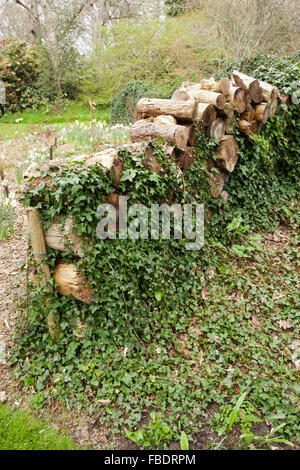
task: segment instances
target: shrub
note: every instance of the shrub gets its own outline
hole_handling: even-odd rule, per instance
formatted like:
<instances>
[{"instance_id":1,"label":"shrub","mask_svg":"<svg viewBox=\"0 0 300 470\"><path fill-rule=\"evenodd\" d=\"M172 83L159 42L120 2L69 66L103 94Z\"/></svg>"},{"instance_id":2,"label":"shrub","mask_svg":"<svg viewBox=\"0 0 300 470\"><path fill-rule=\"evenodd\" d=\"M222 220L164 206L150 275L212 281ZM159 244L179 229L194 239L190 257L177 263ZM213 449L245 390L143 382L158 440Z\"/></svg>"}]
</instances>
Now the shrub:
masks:
<instances>
[{"instance_id":1,"label":"shrub","mask_svg":"<svg viewBox=\"0 0 300 470\"><path fill-rule=\"evenodd\" d=\"M118 123L126 124L130 124L134 121L135 113L135 108L137 103L141 98L146 97L158 97L159 93L156 89L145 81L141 80L134 80L127 84L125 88L118 93L112 101L111 107L110 118L110 124L114 125Z\"/></svg>"},{"instance_id":2,"label":"shrub","mask_svg":"<svg viewBox=\"0 0 300 470\"><path fill-rule=\"evenodd\" d=\"M6 84L6 101L5 110L14 111L31 107L34 99L34 82L36 81L38 74L38 61L34 45L29 47L23 42L19 42L15 40L3 40L0 44L0 79Z\"/></svg>"}]
</instances>

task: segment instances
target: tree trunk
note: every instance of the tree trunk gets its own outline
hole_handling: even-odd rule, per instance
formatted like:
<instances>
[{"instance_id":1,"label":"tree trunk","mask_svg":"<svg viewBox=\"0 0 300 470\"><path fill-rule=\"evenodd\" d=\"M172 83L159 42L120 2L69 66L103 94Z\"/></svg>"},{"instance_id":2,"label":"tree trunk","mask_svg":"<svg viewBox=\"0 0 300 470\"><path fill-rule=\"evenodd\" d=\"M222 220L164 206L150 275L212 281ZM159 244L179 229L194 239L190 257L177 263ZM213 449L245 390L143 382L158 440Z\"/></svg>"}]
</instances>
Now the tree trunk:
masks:
<instances>
[{"instance_id":1,"label":"tree trunk","mask_svg":"<svg viewBox=\"0 0 300 470\"><path fill-rule=\"evenodd\" d=\"M91 155L82 155L74 156L73 161L74 163L78 162L82 163L87 167L94 166L98 164L102 167L105 174L111 173L116 183L119 183L123 167L118 155L118 149L114 148L108 148L103 151L95 153ZM56 162L52 161L52 166Z\"/></svg>"},{"instance_id":2,"label":"tree trunk","mask_svg":"<svg viewBox=\"0 0 300 470\"><path fill-rule=\"evenodd\" d=\"M220 93L215 93L215 92L204 89L201 88L201 84L193 84L186 82L173 94L172 99L175 100L186 98L198 100L200 103L204 103L211 104L219 109L223 110L226 104L226 99L224 95Z\"/></svg>"},{"instance_id":3,"label":"tree trunk","mask_svg":"<svg viewBox=\"0 0 300 470\"><path fill-rule=\"evenodd\" d=\"M237 112L241 114L245 112L247 108L247 104L246 93L244 89L240 87L235 87L231 84L229 96L230 95L231 102L235 107L237 111Z\"/></svg>"},{"instance_id":4,"label":"tree trunk","mask_svg":"<svg viewBox=\"0 0 300 470\"><path fill-rule=\"evenodd\" d=\"M256 111L256 115L255 116L256 120L261 122L264 124L266 123L270 116L270 105L266 103L262 103L262 104L256 106L255 111Z\"/></svg>"},{"instance_id":5,"label":"tree trunk","mask_svg":"<svg viewBox=\"0 0 300 470\"><path fill-rule=\"evenodd\" d=\"M165 99L155 99L143 98L137 103L136 108L138 113L144 118L152 117L156 117L162 115L170 115L180 120L185 121L193 121L197 114L197 104L194 100L184 101L180 101L173 99L169 100Z\"/></svg>"},{"instance_id":6,"label":"tree trunk","mask_svg":"<svg viewBox=\"0 0 300 470\"><path fill-rule=\"evenodd\" d=\"M54 279L58 286L58 291L61 295L66 296L73 295L74 298L87 304L90 304L93 293L92 289L89 287L85 279L73 264L69 264L62 262L60 262L55 269L54 275Z\"/></svg>"},{"instance_id":7,"label":"tree trunk","mask_svg":"<svg viewBox=\"0 0 300 470\"><path fill-rule=\"evenodd\" d=\"M208 126L212 124L212 122L216 119L217 115L216 109L213 105L204 103L199 103L198 106L197 114L196 115L196 119L203 122L204 126Z\"/></svg>"},{"instance_id":8,"label":"tree trunk","mask_svg":"<svg viewBox=\"0 0 300 470\"><path fill-rule=\"evenodd\" d=\"M230 103L226 103L224 110L220 110L218 111L218 115L224 118L225 126L225 132L226 134L230 134L233 132L237 122L234 112L234 108L232 104Z\"/></svg>"},{"instance_id":9,"label":"tree trunk","mask_svg":"<svg viewBox=\"0 0 300 470\"><path fill-rule=\"evenodd\" d=\"M263 91L258 80L257 80L238 71L234 70L232 74L232 80L234 80L237 86L241 86L244 85L247 89L249 93L250 98L253 102L257 104L262 102L263 98Z\"/></svg>"},{"instance_id":10,"label":"tree trunk","mask_svg":"<svg viewBox=\"0 0 300 470\"><path fill-rule=\"evenodd\" d=\"M229 135L225 135L221 141L220 145L216 149L215 153L218 158L216 162L217 167L232 173L238 160L238 145L234 137Z\"/></svg>"},{"instance_id":11,"label":"tree trunk","mask_svg":"<svg viewBox=\"0 0 300 470\"><path fill-rule=\"evenodd\" d=\"M162 124L155 122L150 118L150 119L138 121L132 126L130 130L130 134L132 142L140 142L146 140L151 140L156 138L161 137L167 142L172 145L176 145L177 147L185 149L187 147L189 135L189 130L185 126L175 125L168 125Z\"/></svg>"},{"instance_id":12,"label":"tree trunk","mask_svg":"<svg viewBox=\"0 0 300 470\"><path fill-rule=\"evenodd\" d=\"M225 134L225 123L223 119L222 118L218 118L210 125L212 126L207 127L205 132L207 137L210 138L215 138L215 140L219 143Z\"/></svg>"},{"instance_id":13,"label":"tree trunk","mask_svg":"<svg viewBox=\"0 0 300 470\"><path fill-rule=\"evenodd\" d=\"M177 123L177 121L173 116L169 115L159 115L161 116L157 116L154 120L154 122L156 122L160 124L171 125L176 125Z\"/></svg>"}]
</instances>

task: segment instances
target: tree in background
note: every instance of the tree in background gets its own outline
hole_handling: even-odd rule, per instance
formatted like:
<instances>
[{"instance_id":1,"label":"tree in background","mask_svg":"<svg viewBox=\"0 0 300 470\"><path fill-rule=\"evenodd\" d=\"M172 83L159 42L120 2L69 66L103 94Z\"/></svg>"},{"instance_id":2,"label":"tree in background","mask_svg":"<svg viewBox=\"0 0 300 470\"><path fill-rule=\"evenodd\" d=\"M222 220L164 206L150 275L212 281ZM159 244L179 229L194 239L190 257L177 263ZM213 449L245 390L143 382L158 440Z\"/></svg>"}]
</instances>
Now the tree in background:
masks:
<instances>
[{"instance_id":1,"label":"tree in background","mask_svg":"<svg viewBox=\"0 0 300 470\"><path fill-rule=\"evenodd\" d=\"M295 51L299 46L300 14L300 3L296 0L211 0L206 3L205 11L213 26L215 26L217 36L222 44L228 61L237 60L262 53L289 53Z\"/></svg>"},{"instance_id":2,"label":"tree in background","mask_svg":"<svg viewBox=\"0 0 300 470\"><path fill-rule=\"evenodd\" d=\"M195 11L203 8L204 4L204 0L165 0L165 4L167 8L167 14L170 16L174 17L187 12L191 11Z\"/></svg>"},{"instance_id":3,"label":"tree in background","mask_svg":"<svg viewBox=\"0 0 300 470\"><path fill-rule=\"evenodd\" d=\"M27 47L26 43L13 40L3 41L0 44L0 79L4 82L6 89L6 103L3 107L11 111L15 111L28 107L32 107L34 100L34 84L38 76L38 62L36 52L34 46Z\"/></svg>"},{"instance_id":4,"label":"tree in background","mask_svg":"<svg viewBox=\"0 0 300 470\"><path fill-rule=\"evenodd\" d=\"M11 16L7 18L4 11L1 17L2 22L7 24L9 33L13 33L12 14L23 27L23 33L25 38L31 37L31 40L37 45L40 52L43 63L48 65L44 70L49 84L54 83L56 96L59 103L63 95L63 85L72 71L76 70L78 53L76 55L74 46L81 27L81 18L84 11L92 6L92 0L83 0L80 2L73 0L66 2L62 0L9 0L4 3L4 7L8 8L8 12Z\"/></svg>"},{"instance_id":5,"label":"tree in background","mask_svg":"<svg viewBox=\"0 0 300 470\"><path fill-rule=\"evenodd\" d=\"M145 20L137 22L121 21L109 28L103 28L102 37L92 52L90 60L90 67L85 68L84 87L86 91L91 89L97 103L109 103L116 93L132 80L145 80L151 84L161 88L161 94L168 94L172 87L184 80L199 78L196 74L206 75L214 72L218 67L218 57L222 57L222 52L218 47L212 35L207 42L209 26L201 16L194 14L180 16L176 18L162 18L149 21Z\"/></svg>"},{"instance_id":6,"label":"tree in background","mask_svg":"<svg viewBox=\"0 0 300 470\"><path fill-rule=\"evenodd\" d=\"M64 95L74 99L80 86L82 98L109 105L112 98L130 82L137 80L144 80L159 87L161 95L167 96L174 85L183 80L196 80L213 73L230 61L256 55L261 52L292 53L299 47L299 2L295 0L154 0L150 1L134 0L30 0L0 0L0 39L18 39L30 45L35 43L35 51L39 58L39 70L35 96L46 97L52 101L56 98L59 104Z\"/></svg>"}]
</instances>

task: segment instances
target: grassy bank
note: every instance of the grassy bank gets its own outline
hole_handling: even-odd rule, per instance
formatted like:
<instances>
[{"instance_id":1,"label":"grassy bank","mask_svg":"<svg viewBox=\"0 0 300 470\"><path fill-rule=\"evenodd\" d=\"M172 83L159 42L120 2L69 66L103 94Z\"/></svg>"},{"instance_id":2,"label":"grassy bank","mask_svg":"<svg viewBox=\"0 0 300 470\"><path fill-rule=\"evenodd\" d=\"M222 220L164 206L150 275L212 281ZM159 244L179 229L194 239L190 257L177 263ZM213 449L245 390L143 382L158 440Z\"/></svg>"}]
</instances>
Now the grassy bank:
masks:
<instances>
[{"instance_id":1,"label":"grassy bank","mask_svg":"<svg viewBox=\"0 0 300 470\"><path fill-rule=\"evenodd\" d=\"M35 418L27 412L14 409L0 404L0 450L78 450L79 448L75 443L72 438L61 434L56 430L50 427L48 423L42 421Z\"/></svg>"}]
</instances>

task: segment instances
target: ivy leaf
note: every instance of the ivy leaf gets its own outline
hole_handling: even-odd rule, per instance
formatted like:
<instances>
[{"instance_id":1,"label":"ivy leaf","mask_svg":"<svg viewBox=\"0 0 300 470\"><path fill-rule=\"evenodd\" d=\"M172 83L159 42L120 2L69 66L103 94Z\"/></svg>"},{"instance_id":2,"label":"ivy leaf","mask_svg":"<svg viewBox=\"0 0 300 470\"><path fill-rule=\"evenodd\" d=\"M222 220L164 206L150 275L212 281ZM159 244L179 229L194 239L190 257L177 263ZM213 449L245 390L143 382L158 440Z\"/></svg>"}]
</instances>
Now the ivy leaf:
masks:
<instances>
[{"instance_id":1,"label":"ivy leaf","mask_svg":"<svg viewBox=\"0 0 300 470\"><path fill-rule=\"evenodd\" d=\"M162 302L161 301L164 295L162 292L158 291L155 293L155 297L158 302Z\"/></svg>"},{"instance_id":2,"label":"ivy leaf","mask_svg":"<svg viewBox=\"0 0 300 470\"><path fill-rule=\"evenodd\" d=\"M125 171L124 171L122 175L121 181L128 181L132 182L136 175L137 175L137 171L133 169L129 169Z\"/></svg>"}]
</instances>

